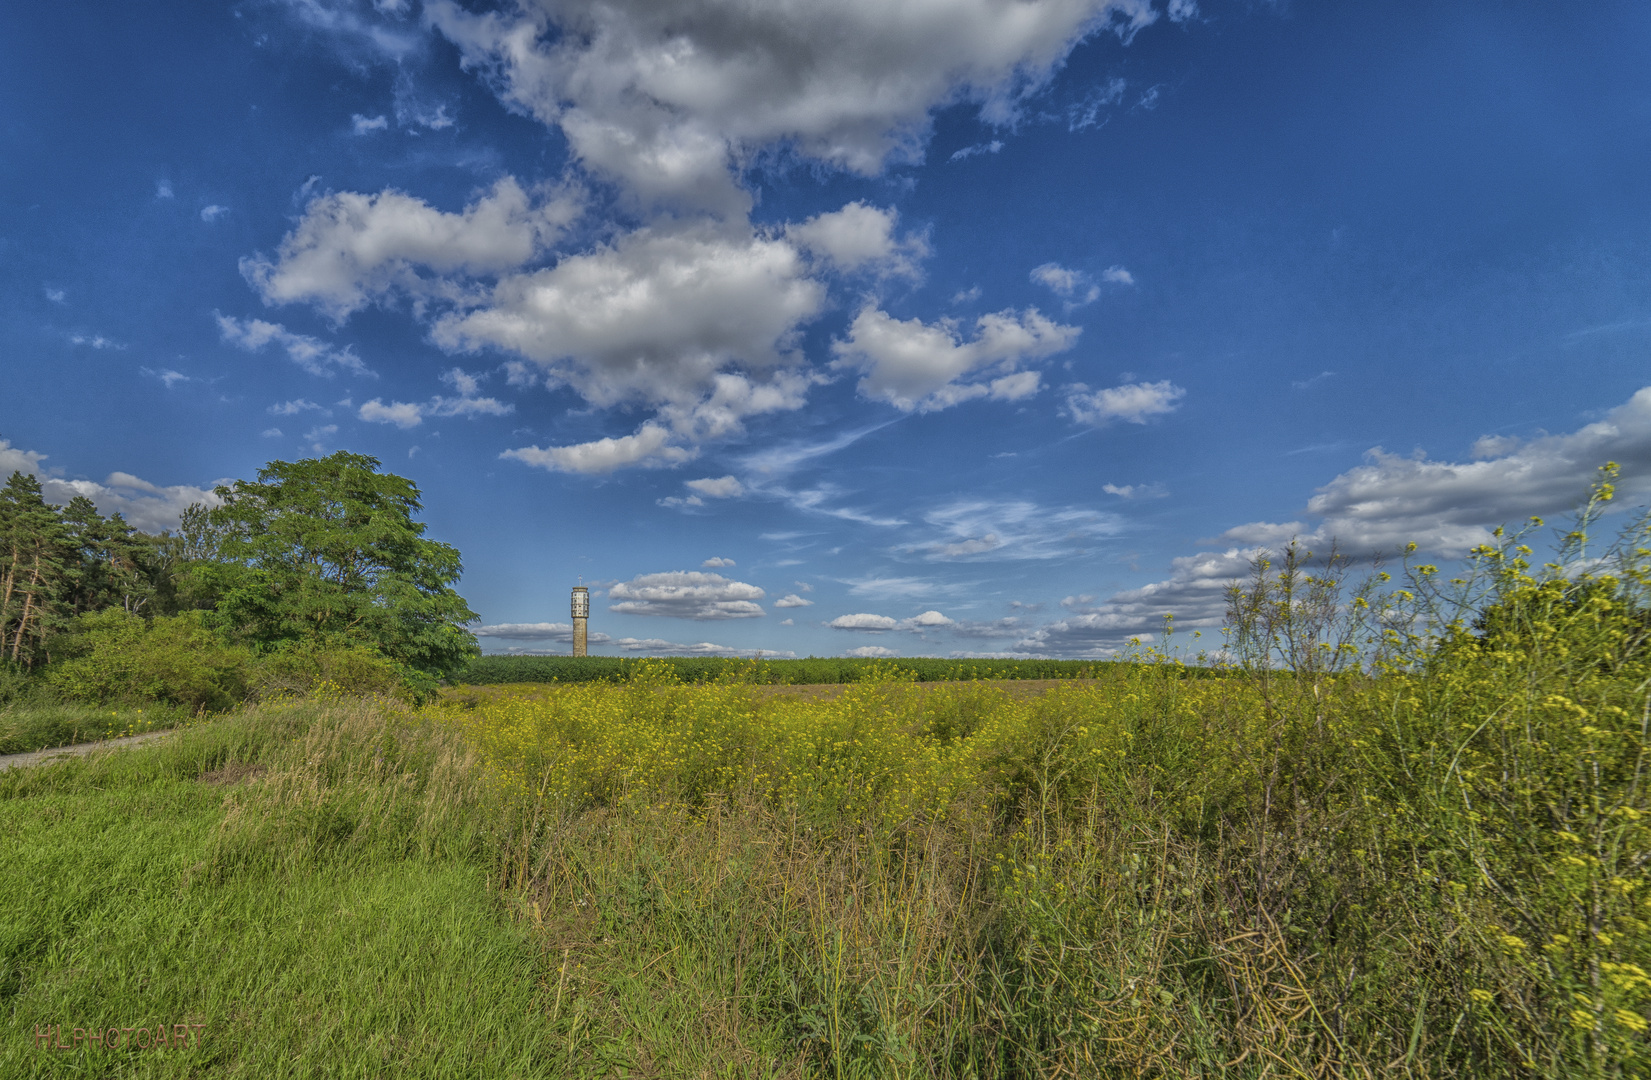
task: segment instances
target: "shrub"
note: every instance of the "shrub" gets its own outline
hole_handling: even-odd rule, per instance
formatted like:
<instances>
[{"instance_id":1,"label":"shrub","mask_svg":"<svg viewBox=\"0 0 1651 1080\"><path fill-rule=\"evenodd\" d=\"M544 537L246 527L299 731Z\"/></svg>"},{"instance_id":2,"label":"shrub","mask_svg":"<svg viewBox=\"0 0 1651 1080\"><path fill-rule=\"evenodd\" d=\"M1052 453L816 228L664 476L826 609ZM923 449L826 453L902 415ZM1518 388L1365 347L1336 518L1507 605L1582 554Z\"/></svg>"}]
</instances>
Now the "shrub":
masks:
<instances>
[{"instance_id":1,"label":"shrub","mask_svg":"<svg viewBox=\"0 0 1651 1080\"><path fill-rule=\"evenodd\" d=\"M58 648L67 658L48 667L43 676L46 685L65 700L94 704L156 702L179 706L195 712L225 710L246 699L253 662L247 649L226 643L204 623L203 613L191 612L146 620L116 608L82 616Z\"/></svg>"},{"instance_id":2,"label":"shrub","mask_svg":"<svg viewBox=\"0 0 1651 1080\"><path fill-rule=\"evenodd\" d=\"M261 698L283 695L307 696L322 688L337 693L354 696L380 695L401 696L410 690L403 667L372 649L356 644L340 642L326 643L307 642L259 658L252 676L253 694Z\"/></svg>"},{"instance_id":3,"label":"shrub","mask_svg":"<svg viewBox=\"0 0 1651 1080\"><path fill-rule=\"evenodd\" d=\"M38 679L34 678L22 667L5 661L0 661L0 707L11 705L26 704L36 700L40 697L40 684Z\"/></svg>"}]
</instances>

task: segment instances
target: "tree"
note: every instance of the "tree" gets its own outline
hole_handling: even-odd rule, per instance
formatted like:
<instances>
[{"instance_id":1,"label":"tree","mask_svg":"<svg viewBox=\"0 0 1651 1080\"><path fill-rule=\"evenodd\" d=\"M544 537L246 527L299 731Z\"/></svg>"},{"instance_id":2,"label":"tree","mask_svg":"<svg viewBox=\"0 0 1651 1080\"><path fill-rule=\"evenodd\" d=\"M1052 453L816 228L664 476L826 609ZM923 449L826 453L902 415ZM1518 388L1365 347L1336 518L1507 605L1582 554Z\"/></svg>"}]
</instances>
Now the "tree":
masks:
<instances>
[{"instance_id":1,"label":"tree","mask_svg":"<svg viewBox=\"0 0 1651 1080\"><path fill-rule=\"evenodd\" d=\"M426 526L412 519L421 508L418 489L407 479L380 471L377 458L340 451L326 458L271 462L259 472L257 482L239 481L215 491L224 502L208 513L216 560L197 564L209 591L219 597L215 618L264 652L336 642L370 645L392 660L433 675L447 674L480 653L474 638L462 625L478 617L451 586L462 573L460 554L454 547L422 538Z\"/></svg>"},{"instance_id":2,"label":"tree","mask_svg":"<svg viewBox=\"0 0 1651 1080\"><path fill-rule=\"evenodd\" d=\"M178 529L144 537L151 547L151 563L154 572L155 594L152 606L157 614L175 614L192 610L213 610L216 606L220 575L212 574L208 568L218 557L218 546L225 530L213 523L209 507L194 503L183 511Z\"/></svg>"},{"instance_id":3,"label":"tree","mask_svg":"<svg viewBox=\"0 0 1651 1080\"><path fill-rule=\"evenodd\" d=\"M44 501L41 485L36 478L16 471L0 490L0 656L12 663L31 667L45 656L46 637L60 626L66 614L64 595L71 584L73 548L57 509Z\"/></svg>"},{"instance_id":4,"label":"tree","mask_svg":"<svg viewBox=\"0 0 1651 1080\"><path fill-rule=\"evenodd\" d=\"M68 543L77 556L68 570L68 586L64 600L76 615L117 607L131 614L148 614L163 573L156 555L155 539L131 527L118 512L104 519L89 498L76 495L60 513Z\"/></svg>"}]
</instances>

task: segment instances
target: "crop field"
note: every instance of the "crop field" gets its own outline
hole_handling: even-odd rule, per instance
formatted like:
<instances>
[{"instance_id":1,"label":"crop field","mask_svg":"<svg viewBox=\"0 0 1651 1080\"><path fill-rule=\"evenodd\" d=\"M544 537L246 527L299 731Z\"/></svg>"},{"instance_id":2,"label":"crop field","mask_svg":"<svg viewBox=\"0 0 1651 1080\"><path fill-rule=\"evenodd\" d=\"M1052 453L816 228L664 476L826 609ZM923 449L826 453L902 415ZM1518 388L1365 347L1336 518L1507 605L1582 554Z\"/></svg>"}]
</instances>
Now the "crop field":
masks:
<instances>
[{"instance_id":1,"label":"crop field","mask_svg":"<svg viewBox=\"0 0 1651 1080\"><path fill-rule=\"evenodd\" d=\"M662 664L679 680L690 683L726 681L780 685L841 684L888 677L891 670L918 681L949 681L987 679L1065 679L1090 677L1109 664L1092 660L1049 660L905 658L894 661L847 658L761 659L742 660L707 657L670 657L655 659L591 656L586 657L489 655L477 658L450 680L461 685L517 684L522 683L625 682L645 664L657 668Z\"/></svg>"}]
</instances>

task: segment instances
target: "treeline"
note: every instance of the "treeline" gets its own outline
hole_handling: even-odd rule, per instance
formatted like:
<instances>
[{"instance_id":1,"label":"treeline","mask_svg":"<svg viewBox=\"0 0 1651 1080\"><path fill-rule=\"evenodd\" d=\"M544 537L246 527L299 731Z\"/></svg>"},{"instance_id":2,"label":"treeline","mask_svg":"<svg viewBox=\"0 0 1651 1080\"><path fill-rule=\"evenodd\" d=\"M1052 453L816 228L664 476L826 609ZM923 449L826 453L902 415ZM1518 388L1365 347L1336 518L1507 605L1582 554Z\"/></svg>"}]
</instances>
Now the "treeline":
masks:
<instances>
[{"instance_id":1,"label":"treeline","mask_svg":"<svg viewBox=\"0 0 1651 1080\"><path fill-rule=\"evenodd\" d=\"M0 647L7 662L29 669L51 660L51 648L76 617L113 608L136 615L172 614L196 606L187 590L192 535L199 536L205 525L205 509L191 506L178 533L146 534L130 526L119 513L104 518L90 499L78 495L62 508L46 503L38 478L15 471L0 491Z\"/></svg>"},{"instance_id":2,"label":"treeline","mask_svg":"<svg viewBox=\"0 0 1651 1080\"><path fill-rule=\"evenodd\" d=\"M133 528L119 513L104 517L85 496L59 507L47 502L38 479L15 471L0 491L0 703L48 699L101 703L156 701L195 709L220 709L257 695L332 682L351 690L425 692L480 653L464 625L477 617L452 587L462 571L457 549L423 538L418 489L405 478L381 472L375 458L341 452L326 458L269 463L256 479L216 488L217 505L188 507L177 530L151 534Z\"/></svg>"},{"instance_id":3,"label":"treeline","mask_svg":"<svg viewBox=\"0 0 1651 1080\"><path fill-rule=\"evenodd\" d=\"M921 682L990 679L1071 679L1097 676L1109 664L1090 660L945 659L935 658L868 659L851 658L747 659L704 657L668 657L646 662L666 665L678 680L688 683L710 683L733 680L772 685L834 684L888 679L891 674ZM626 682L644 660L638 658L492 655L477 658L450 677L452 682L473 685L524 683Z\"/></svg>"}]
</instances>

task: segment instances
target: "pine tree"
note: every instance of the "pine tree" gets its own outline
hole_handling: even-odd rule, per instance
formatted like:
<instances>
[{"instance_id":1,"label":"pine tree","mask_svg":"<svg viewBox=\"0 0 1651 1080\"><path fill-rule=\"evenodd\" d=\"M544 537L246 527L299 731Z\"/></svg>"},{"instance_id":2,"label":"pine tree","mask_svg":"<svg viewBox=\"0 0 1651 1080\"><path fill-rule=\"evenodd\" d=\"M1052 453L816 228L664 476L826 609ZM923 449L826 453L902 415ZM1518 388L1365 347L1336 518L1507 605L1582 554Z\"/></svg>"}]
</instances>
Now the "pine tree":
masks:
<instances>
[{"instance_id":1,"label":"pine tree","mask_svg":"<svg viewBox=\"0 0 1651 1080\"><path fill-rule=\"evenodd\" d=\"M45 644L49 635L61 627L69 610L65 595L73 586L73 549L58 510L45 502L38 479L15 471L0 492L0 654L12 663L30 667L46 658Z\"/></svg>"},{"instance_id":2,"label":"pine tree","mask_svg":"<svg viewBox=\"0 0 1651 1080\"><path fill-rule=\"evenodd\" d=\"M160 570L154 539L130 526L118 512L104 519L93 503L84 496L77 496L60 512L68 541L78 556L69 569L70 587L65 600L76 616L116 606L134 614L147 614L157 591Z\"/></svg>"}]
</instances>

